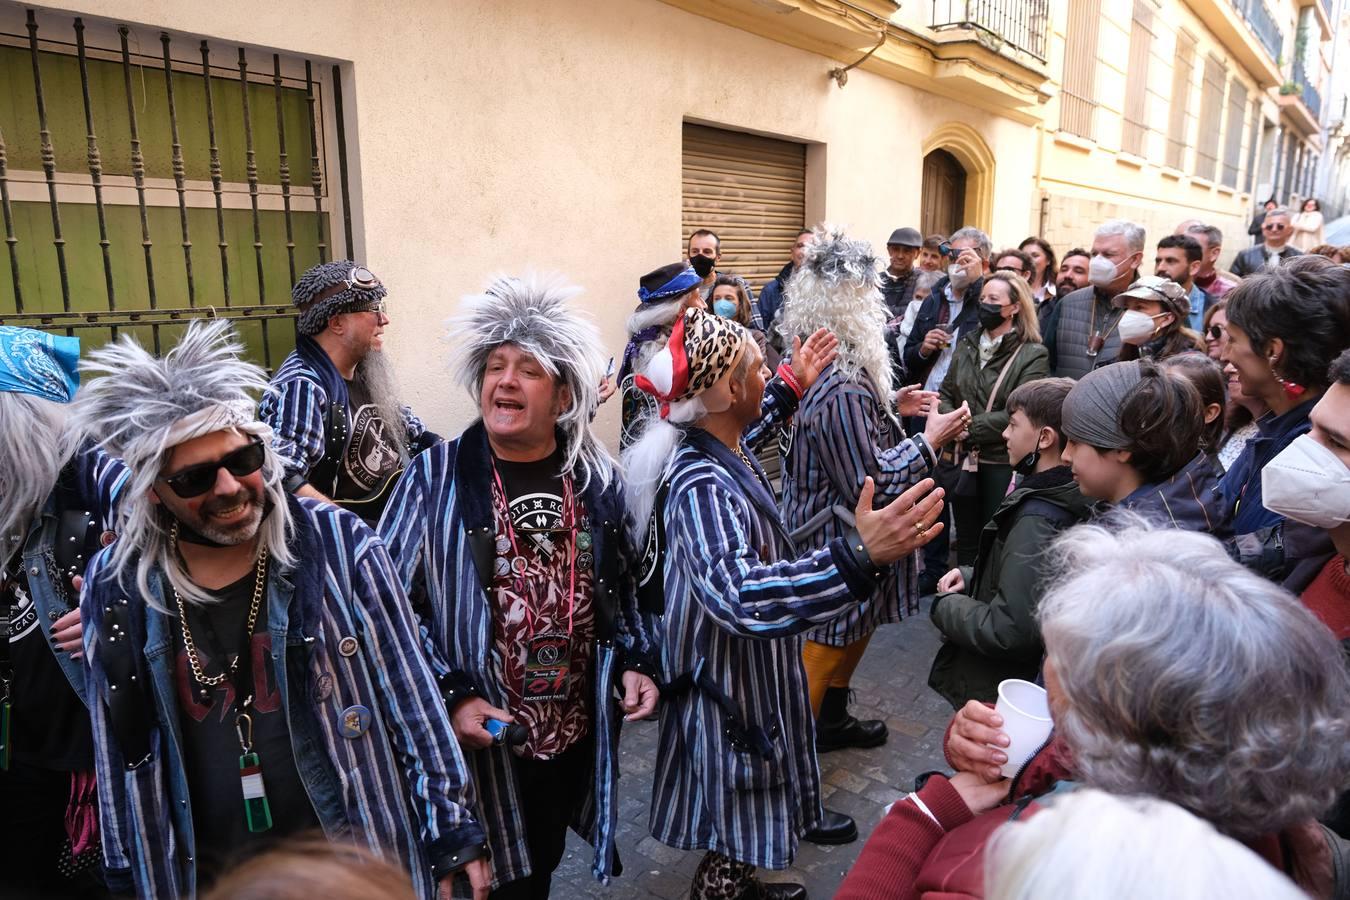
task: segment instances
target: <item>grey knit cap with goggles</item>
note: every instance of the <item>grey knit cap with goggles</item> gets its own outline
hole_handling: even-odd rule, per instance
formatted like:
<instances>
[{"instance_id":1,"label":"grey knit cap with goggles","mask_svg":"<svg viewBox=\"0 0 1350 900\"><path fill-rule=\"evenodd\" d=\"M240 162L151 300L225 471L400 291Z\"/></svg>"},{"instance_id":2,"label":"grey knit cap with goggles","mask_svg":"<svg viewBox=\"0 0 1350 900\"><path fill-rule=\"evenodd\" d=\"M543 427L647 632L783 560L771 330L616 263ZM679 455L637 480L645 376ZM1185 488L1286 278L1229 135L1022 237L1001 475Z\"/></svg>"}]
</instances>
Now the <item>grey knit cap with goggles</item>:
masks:
<instances>
[{"instance_id":1,"label":"grey knit cap with goggles","mask_svg":"<svg viewBox=\"0 0 1350 900\"><path fill-rule=\"evenodd\" d=\"M330 318L338 314L374 309L387 296L387 289L369 269L350 260L335 260L312 267L303 274L292 289L293 304L301 310L296 325L299 334L310 336L320 333L326 328Z\"/></svg>"}]
</instances>

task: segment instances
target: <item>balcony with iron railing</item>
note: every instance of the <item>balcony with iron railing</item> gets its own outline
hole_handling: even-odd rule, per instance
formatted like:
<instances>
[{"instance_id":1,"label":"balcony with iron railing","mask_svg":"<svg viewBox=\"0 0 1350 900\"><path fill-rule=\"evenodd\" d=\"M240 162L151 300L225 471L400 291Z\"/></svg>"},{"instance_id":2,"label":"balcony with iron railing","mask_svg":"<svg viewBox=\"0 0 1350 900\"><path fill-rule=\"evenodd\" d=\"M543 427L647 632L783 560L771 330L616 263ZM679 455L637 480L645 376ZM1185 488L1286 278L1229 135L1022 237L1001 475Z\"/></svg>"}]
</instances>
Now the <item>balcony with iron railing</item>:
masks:
<instances>
[{"instance_id":1,"label":"balcony with iron railing","mask_svg":"<svg viewBox=\"0 0 1350 900\"><path fill-rule=\"evenodd\" d=\"M1278 60L1282 57L1283 45L1283 35L1274 16L1264 0L1231 0L1233 8L1246 23L1273 60Z\"/></svg>"},{"instance_id":2,"label":"balcony with iron railing","mask_svg":"<svg viewBox=\"0 0 1350 900\"><path fill-rule=\"evenodd\" d=\"M1296 58L1291 67L1290 78L1280 86L1276 99L1283 112L1286 121L1306 137L1312 138L1320 131L1321 95L1312 84L1302 59Z\"/></svg>"},{"instance_id":3,"label":"balcony with iron railing","mask_svg":"<svg viewBox=\"0 0 1350 900\"><path fill-rule=\"evenodd\" d=\"M1005 47L1025 53L1042 63L1046 61L1047 38L1049 21L1049 0L933 0L932 29L939 32L952 29L973 30L977 39L997 47Z\"/></svg>"},{"instance_id":4,"label":"balcony with iron railing","mask_svg":"<svg viewBox=\"0 0 1350 900\"><path fill-rule=\"evenodd\" d=\"M1320 121L1321 105L1320 93L1312 85L1302 60L1296 59L1293 66L1293 82L1298 91L1301 100L1308 109L1314 119Z\"/></svg>"}]
</instances>

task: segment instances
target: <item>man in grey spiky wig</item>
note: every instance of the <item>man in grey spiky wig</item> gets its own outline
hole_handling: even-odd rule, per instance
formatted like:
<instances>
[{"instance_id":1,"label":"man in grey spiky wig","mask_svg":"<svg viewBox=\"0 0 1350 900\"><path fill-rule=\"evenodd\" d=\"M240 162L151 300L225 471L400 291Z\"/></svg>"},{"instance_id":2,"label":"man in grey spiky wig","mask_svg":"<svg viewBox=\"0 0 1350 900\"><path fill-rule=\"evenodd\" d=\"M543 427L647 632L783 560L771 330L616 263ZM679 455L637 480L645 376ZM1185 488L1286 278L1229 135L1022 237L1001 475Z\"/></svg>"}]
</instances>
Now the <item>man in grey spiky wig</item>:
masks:
<instances>
[{"instance_id":1,"label":"man in grey spiky wig","mask_svg":"<svg viewBox=\"0 0 1350 900\"><path fill-rule=\"evenodd\" d=\"M399 403L391 365L383 352L383 331L388 324L387 289L369 269L348 259L318 264L304 273L293 288L292 299L298 310L296 349L284 360L271 381L276 390L263 399L260 418L274 429L274 444L286 461L285 487L304 496L328 498L355 512L373 526L410 456L439 440L407 407Z\"/></svg>"},{"instance_id":2,"label":"man in grey spiky wig","mask_svg":"<svg viewBox=\"0 0 1350 900\"><path fill-rule=\"evenodd\" d=\"M406 865L422 897L449 897L453 872L462 871L484 893L490 878L482 829L474 819L471 787L431 670L422 655L411 609L384 547L357 517L329 503L288 495L268 427L256 418L256 396L268 389L263 369L239 357L243 347L227 322L194 322L163 359L151 355L129 337L91 354L85 369L100 375L77 399L75 421L131 469L122 532L91 564L81 599L105 862L110 887L145 897L189 896L218 873L217 863L305 830L347 835Z\"/></svg>"},{"instance_id":3,"label":"man in grey spiky wig","mask_svg":"<svg viewBox=\"0 0 1350 900\"><path fill-rule=\"evenodd\" d=\"M464 314L450 322L459 380L477 401L480 416L457 440L437 445L415 459L395 490L379 530L417 610L426 612L426 648L461 745L468 751L493 860L495 887L510 885L511 896L547 897L552 873L561 859L569 822L596 848L591 870L603 882L617 871L615 843L619 716L612 697L618 689L626 720L650 716L656 701L653 653L639 619L633 575L637 563L613 462L590 428L603 371L598 330L567 305L578 290L553 277L529 275L494 279L483 294L465 298ZM498 742L486 727L494 720L513 725Z\"/></svg>"},{"instance_id":4,"label":"man in grey spiky wig","mask_svg":"<svg viewBox=\"0 0 1350 900\"><path fill-rule=\"evenodd\" d=\"M12 326L0 326L0 535L0 720L0 808L10 812L0 834L0 867L7 887L25 896L63 896L96 888L97 842L67 837L68 816L76 835L96 833L93 739L87 713L77 583L102 542L111 538L126 476L126 468L100 451L83 445L67 427L66 412L78 386L80 340ZM68 879L61 866L65 853L80 873Z\"/></svg>"},{"instance_id":5,"label":"man in grey spiky wig","mask_svg":"<svg viewBox=\"0 0 1350 900\"><path fill-rule=\"evenodd\" d=\"M829 225L820 227L785 289L786 298L778 327L787 338L827 327L840 339L838 357L803 401L791 425L781 504L784 520L800 547L822 548L854 526L849 513L856 504L866 478L873 477L879 498L891 500L926 477L935 466L940 448L959 433L970 418L967 405L946 416L931 415L924 434L908 438L899 422L885 331L889 314L879 289L878 262L869 245ZM849 681L875 628L917 610L917 557L910 556L889 567L873 601L809 632L804 657L817 726L817 747L821 752L848 747L875 747L885 742L888 730L881 720L860 721L848 713Z\"/></svg>"}]
</instances>

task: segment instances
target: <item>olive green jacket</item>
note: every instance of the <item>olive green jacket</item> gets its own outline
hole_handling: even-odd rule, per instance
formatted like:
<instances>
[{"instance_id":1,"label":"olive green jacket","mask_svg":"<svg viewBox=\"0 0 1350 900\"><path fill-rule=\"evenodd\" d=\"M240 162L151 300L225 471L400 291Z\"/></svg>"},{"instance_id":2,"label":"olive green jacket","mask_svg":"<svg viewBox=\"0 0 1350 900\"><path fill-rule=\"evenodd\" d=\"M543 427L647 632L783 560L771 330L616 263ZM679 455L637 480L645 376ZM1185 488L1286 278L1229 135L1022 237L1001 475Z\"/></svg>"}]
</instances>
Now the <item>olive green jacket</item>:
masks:
<instances>
[{"instance_id":1,"label":"olive green jacket","mask_svg":"<svg viewBox=\"0 0 1350 900\"><path fill-rule=\"evenodd\" d=\"M989 363L981 368L979 358L979 337L982 331L973 332L958 340L950 367L940 389L940 411L946 413L968 401L972 416L966 448L977 448L981 462L1008 464L1006 446L1001 435L1007 426L1009 417L1005 410L1007 398L1017 387L1026 382L1050 376L1049 355L1043 344L1022 341L1018 332L1014 329L1004 336ZM990 412L984 412L1002 367L1017 353L1001 385Z\"/></svg>"}]
</instances>

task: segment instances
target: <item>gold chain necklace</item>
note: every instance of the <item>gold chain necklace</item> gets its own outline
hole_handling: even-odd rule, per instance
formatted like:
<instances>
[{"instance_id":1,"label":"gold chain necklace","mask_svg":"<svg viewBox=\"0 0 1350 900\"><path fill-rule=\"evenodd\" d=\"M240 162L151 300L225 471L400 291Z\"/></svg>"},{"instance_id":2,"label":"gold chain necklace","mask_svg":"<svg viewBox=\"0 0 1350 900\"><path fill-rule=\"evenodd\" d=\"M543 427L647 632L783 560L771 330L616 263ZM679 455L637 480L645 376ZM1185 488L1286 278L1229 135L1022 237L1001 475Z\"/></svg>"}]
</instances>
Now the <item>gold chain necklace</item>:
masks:
<instances>
[{"instance_id":1,"label":"gold chain necklace","mask_svg":"<svg viewBox=\"0 0 1350 900\"><path fill-rule=\"evenodd\" d=\"M220 685L233 675L238 666L240 657L245 652L251 652L248 647L241 648L240 653L233 658L224 672L209 677L204 674L198 652L188 626L183 599L174 587L173 593L180 619L180 626L188 660L194 679L201 685L209 687ZM247 635L251 636L254 630L262 596L265 586L265 574L268 557L268 549L264 543L255 570L255 581L247 623ZM175 522L171 529L170 542L173 548L177 551L178 539L178 524Z\"/></svg>"},{"instance_id":2,"label":"gold chain necklace","mask_svg":"<svg viewBox=\"0 0 1350 900\"><path fill-rule=\"evenodd\" d=\"M755 470L754 466L748 457L741 448L739 444L738 444L732 448L737 457L745 464L748 469L754 474Z\"/></svg>"}]
</instances>

